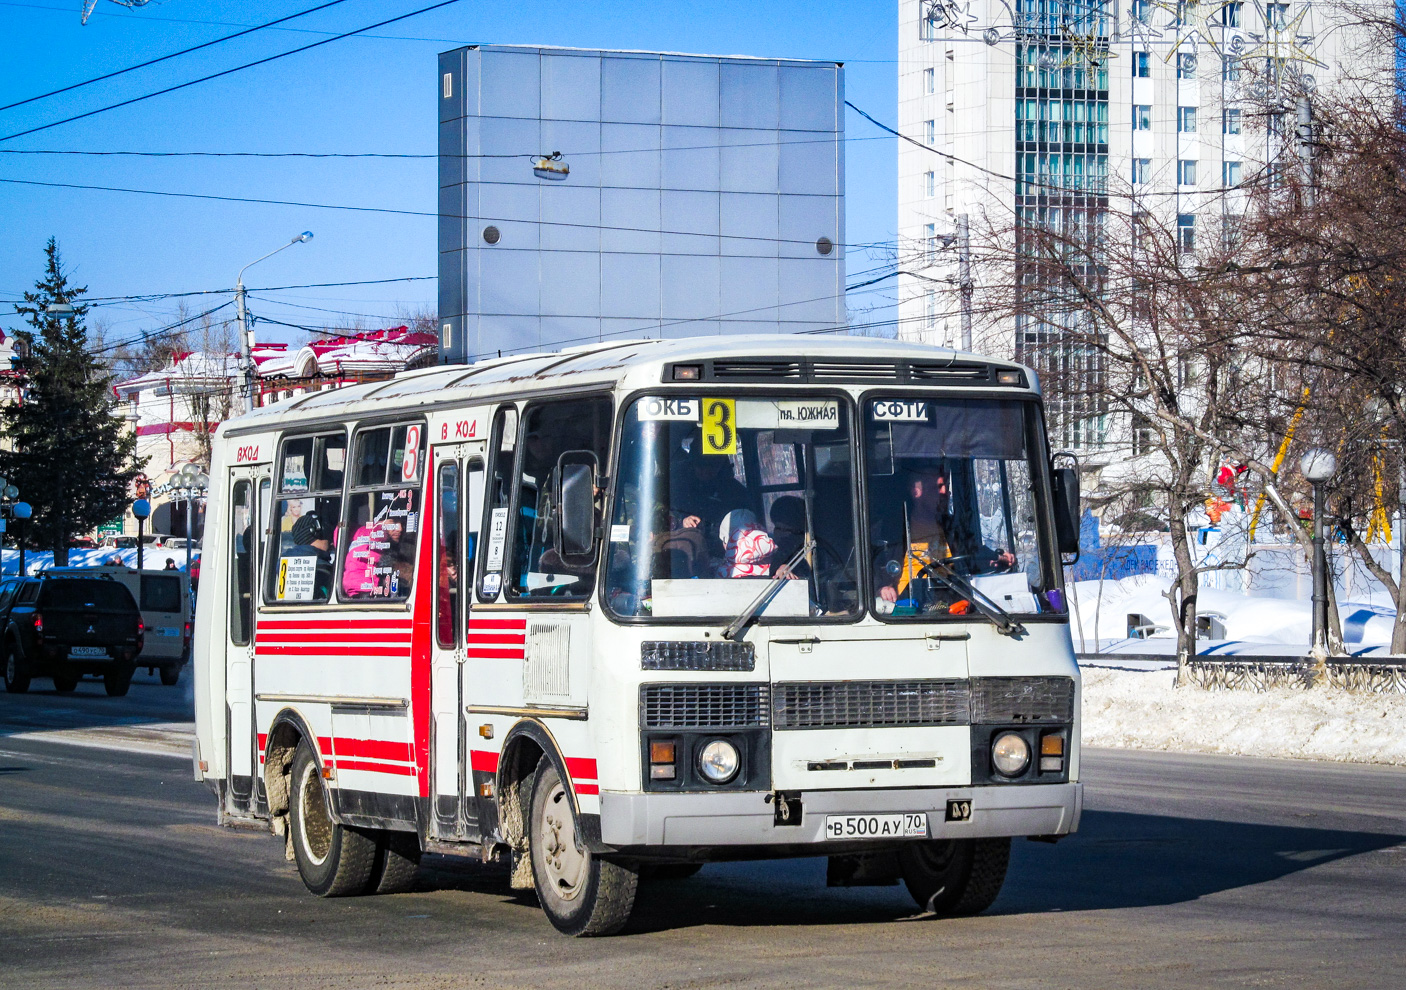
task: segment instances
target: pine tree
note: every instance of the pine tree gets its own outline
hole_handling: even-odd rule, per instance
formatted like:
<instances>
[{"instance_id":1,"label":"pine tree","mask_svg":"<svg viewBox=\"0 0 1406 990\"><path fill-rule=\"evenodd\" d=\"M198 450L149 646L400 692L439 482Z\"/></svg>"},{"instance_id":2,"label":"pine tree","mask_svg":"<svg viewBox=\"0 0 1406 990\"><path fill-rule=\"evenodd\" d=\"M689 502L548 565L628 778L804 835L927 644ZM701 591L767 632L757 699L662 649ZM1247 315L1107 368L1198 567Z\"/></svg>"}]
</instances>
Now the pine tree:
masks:
<instances>
[{"instance_id":1,"label":"pine tree","mask_svg":"<svg viewBox=\"0 0 1406 990\"><path fill-rule=\"evenodd\" d=\"M56 565L66 564L69 540L121 514L129 502L129 489L140 468L134 461L136 438L116 413L112 379L90 350L84 318L89 308L77 301L88 289L69 285L54 238L46 245L46 273L17 309L33 329L16 331L20 353L28 352L16 365L22 376L22 396L19 402L0 408L0 436L8 449L0 450L0 470L34 508L25 538L35 545L53 547ZM70 304L73 312L49 313L53 304Z\"/></svg>"}]
</instances>

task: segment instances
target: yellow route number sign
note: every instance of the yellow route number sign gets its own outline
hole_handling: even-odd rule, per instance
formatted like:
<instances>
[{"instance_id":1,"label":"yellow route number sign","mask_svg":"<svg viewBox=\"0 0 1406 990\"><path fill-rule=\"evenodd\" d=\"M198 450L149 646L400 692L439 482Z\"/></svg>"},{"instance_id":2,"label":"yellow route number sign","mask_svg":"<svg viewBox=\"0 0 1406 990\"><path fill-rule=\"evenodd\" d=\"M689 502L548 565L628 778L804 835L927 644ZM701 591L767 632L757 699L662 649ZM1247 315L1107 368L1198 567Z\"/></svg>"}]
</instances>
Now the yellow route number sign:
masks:
<instances>
[{"instance_id":1,"label":"yellow route number sign","mask_svg":"<svg viewBox=\"0 0 1406 990\"><path fill-rule=\"evenodd\" d=\"M736 404L735 399L707 398L703 400L702 421L702 432L703 454L708 455L733 455L737 453Z\"/></svg>"}]
</instances>

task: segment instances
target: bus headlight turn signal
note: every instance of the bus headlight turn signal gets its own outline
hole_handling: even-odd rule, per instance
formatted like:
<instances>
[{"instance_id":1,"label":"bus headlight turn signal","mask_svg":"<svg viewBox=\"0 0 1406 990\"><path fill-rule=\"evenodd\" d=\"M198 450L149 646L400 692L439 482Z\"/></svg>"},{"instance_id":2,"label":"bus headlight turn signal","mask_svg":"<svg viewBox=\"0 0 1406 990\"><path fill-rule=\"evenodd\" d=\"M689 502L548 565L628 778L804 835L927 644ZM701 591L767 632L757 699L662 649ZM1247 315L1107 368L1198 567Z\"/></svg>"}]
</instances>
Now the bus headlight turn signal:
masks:
<instances>
[{"instance_id":1,"label":"bus headlight turn signal","mask_svg":"<svg viewBox=\"0 0 1406 990\"><path fill-rule=\"evenodd\" d=\"M997 736L993 743L991 752L993 765L997 771L1006 776L1013 777L1020 775L1028 767L1031 757L1030 746L1018 733L1006 732Z\"/></svg>"}]
</instances>

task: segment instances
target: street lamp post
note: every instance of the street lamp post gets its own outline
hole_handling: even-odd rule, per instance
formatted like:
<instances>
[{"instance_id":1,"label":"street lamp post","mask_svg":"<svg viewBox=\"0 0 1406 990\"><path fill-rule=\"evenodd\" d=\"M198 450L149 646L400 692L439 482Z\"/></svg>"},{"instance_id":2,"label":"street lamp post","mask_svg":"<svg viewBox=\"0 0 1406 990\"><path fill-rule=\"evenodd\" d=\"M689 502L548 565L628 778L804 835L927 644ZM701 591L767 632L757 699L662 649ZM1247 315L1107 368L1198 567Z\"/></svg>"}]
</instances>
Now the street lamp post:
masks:
<instances>
[{"instance_id":1,"label":"street lamp post","mask_svg":"<svg viewBox=\"0 0 1406 990\"><path fill-rule=\"evenodd\" d=\"M176 476L175 481L181 495L186 503L186 554L185 571L188 578L191 572L192 548L195 526L195 515L194 508L196 499L204 497L208 489L209 477L195 464L191 463L186 465Z\"/></svg>"},{"instance_id":2,"label":"street lamp post","mask_svg":"<svg viewBox=\"0 0 1406 990\"><path fill-rule=\"evenodd\" d=\"M238 272L235 296L239 329L241 372L241 387L243 391L245 413L251 411L253 404L255 371L246 308L246 292L242 279L243 274L249 268L289 247L312 239L313 235L312 231L304 231L285 244L250 263Z\"/></svg>"},{"instance_id":3,"label":"street lamp post","mask_svg":"<svg viewBox=\"0 0 1406 990\"><path fill-rule=\"evenodd\" d=\"M1323 526L1325 484L1335 475L1337 465L1335 455L1330 451L1314 447L1304 453L1300 461L1300 472L1313 486L1312 622L1313 626L1311 651L1317 665L1322 666L1326 660L1327 597L1326 590L1327 570Z\"/></svg>"},{"instance_id":4,"label":"street lamp post","mask_svg":"<svg viewBox=\"0 0 1406 990\"><path fill-rule=\"evenodd\" d=\"M144 559L144 525L151 512L151 503L145 498L135 500L132 505L132 512L137 521L138 532L137 537L137 570L143 569Z\"/></svg>"},{"instance_id":5,"label":"street lamp post","mask_svg":"<svg viewBox=\"0 0 1406 990\"><path fill-rule=\"evenodd\" d=\"M29 519L32 513L31 507L28 503L18 502L19 489L5 478L0 475L0 532L3 532L9 521L13 520L17 522ZM16 528L16 541L19 552L19 562L18 575L23 576L25 572L25 550L21 530Z\"/></svg>"}]
</instances>

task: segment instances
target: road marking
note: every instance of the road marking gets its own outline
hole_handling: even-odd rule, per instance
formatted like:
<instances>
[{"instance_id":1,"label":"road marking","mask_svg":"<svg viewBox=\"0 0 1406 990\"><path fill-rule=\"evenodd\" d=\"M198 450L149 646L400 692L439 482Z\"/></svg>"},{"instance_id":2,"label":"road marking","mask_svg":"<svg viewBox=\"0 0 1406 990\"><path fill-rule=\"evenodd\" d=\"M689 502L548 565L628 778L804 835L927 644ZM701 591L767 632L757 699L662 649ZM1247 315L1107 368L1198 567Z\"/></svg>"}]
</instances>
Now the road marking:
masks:
<instances>
[{"instance_id":1,"label":"road marking","mask_svg":"<svg viewBox=\"0 0 1406 990\"><path fill-rule=\"evenodd\" d=\"M59 744L91 748L171 757L190 760L194 738L194 725L189 722L171 722L30 731L10 734L6 738Z\"/></svg>"}]
</instances>

